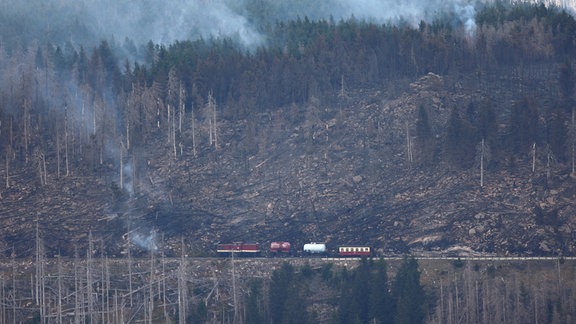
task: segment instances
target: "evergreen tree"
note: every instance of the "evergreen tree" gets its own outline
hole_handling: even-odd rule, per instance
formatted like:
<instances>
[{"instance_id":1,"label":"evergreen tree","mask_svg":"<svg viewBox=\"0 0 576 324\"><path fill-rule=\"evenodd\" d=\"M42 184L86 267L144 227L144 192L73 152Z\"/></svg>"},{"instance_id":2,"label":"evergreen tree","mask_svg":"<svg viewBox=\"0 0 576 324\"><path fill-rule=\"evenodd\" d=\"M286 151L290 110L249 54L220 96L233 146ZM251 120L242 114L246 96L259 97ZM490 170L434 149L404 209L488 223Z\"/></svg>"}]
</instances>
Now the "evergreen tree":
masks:
<instances>
[{"instance_id":1,"label":"evergreen tree","mask_svg":"<svg viewBox=\"0 0 576 324\"><path fill-rule=\"evenodd\" d=\"M338 310L338 323L393 323L394 315L394 311L393 302L389 292L388 279L385 261L380 261L375 264L372 260L363 259L358 267L352 273L344 272L341 273L342 287Z\"/></svg>"},{"instance_id":2,"label":"evergreen tree","mask_svg":"<svg viewBox=\"0 0 576 324\"><path fill-rule=\"evenodd\" d=\"M261 282L257 280L254 280L250 282L248 295L247 299L246 304L245 318L244 323L249 324L256 324L263 323L264 319L263 315L261 311L261 307L259 306L261 297Z\"/></svg>"},{"instance_id":3,"label":"evergreen tree","mask_svg":"<svg viewBox=\"0 0 576 324\"><path fill-rule=\"evenodd\" d=\"M351 297L348 301L351 310L350 314L352 317L351 319L360 323L368 323L369 318L370 296L371 287L370 283L372 283L370 266L366 258L363 258L360 263L359 267L356 269L354 278L351 289Z\"/></svg>"},{"instance_id":4,"label":"evergreen tree","mask_svg":"<svg viewBox=\"0 0 576 324\"><path fill-rule=\"evenodd\" d=\"M462 119L457 109L455 107L452 111L447 123L446 138L444 142L444 153L448 162L455 167L464 168L470 167L473 161L475 146L476 148L475 134L470 124Z\"/></svg>"},{"instance_id":5,"label":"evergreen tree","mask_svg":"<svg viewBox=\"0 0 576 324\"><path fill-rule=\"evenodd\" d=\"M493 103L487 100L485 100L479 103L478 110L478 117L476 123L476 127L478 131L479 139L484 139L488 142L492 144L496 141L497 133L497 125L496 114L493 107Z\"/></svg>"},{"instance_id":6,"label":"evergreen tree","mask_svg":"<svg viewBox=\"0 0 576 324\"><path fill-rule=\"evenodd\" d=\"M270 284L269 301L270 318L272 323L282 323L286 301L288 297L291 283L292 283L294 272L293 266L289 262L284 262L280 269L273 271Z\"/></svg>"},{"instance_id":7,"label":"evergreen tree","mask_svg":"<svg viewBox=\"0 0 576 324\"><path fill-rule=\"evenodd\" d=\"M411 324L424 323L425 315L425 303L426 299L424 290L420 282L420 273L418 269L418 264L415 258L405 258L402 263L395 278L393 285L392 293L395 303L396 310L394 322L400 324Z\"/></svg>"},{"instance_id":8,"label":"evergreen tree","mask_svg":"<svg viewBox=\"0 0 576 324\"><path fill-rule=\"evenodd\" d=\"M568 119L560 108L552 109L552 110L549 114L547 122L547 127L546 132L547 142L553 154L554 158L560 161L564 161L567 157L566 155L568 146L567 144L568 134L568 130L564 122Z\"/></svg>"},{"instance_id":9,"label":"evergreen tree","mask_svg":"<svg viewBox=\"0 0 576 324\"><path fill-rule=\"evenodd\" d=\"M509 146L515 154L528 152L528 151L537 140L538 128L538 107L536 101L528 97L524 97L512 106L509 125L510 128L509 133Z\"/></svg>"},{"instance_id":10,"label":"evergreen tree","mask_svg":"<svg viewBox=\"0 0 576 324\"><path fill-rule=\"evenodd\" d=\"M560 66L559 78L558 83L559 81L560 93L563 104L568 106L567 108L572 108L568 105L572 102L576 81L576 76L572 67L572 64L568 61Z\"/></svg>"},{"instance_id":11,"label":"evergreen tree","mask_svg":"<svg viewBox=\"0 0 576 324\"><path fill-rule=\"evenodd\" d=\"M432 128L430 124L428 114L425 107L421 105L418 111L418 117L416 123L416 145L420 156L419 160L424 164L432 162L434 154L435 144Z\"/></svg>"},{"instance_id":12,"label":"evergreen tree","mask_svg":"<svg viewBox=\"0 0 576 324\"><path fill-rule=\"evenodd\" d=\"M370 292L370 321L374 320L378 323L385 324L392 324L394 319L393 313L394 307L390 294L389 289L387 270L387 265L382 259L375 264L376 268L376 272L372 277L372 282Z\"/></svg>"}]
</instances>

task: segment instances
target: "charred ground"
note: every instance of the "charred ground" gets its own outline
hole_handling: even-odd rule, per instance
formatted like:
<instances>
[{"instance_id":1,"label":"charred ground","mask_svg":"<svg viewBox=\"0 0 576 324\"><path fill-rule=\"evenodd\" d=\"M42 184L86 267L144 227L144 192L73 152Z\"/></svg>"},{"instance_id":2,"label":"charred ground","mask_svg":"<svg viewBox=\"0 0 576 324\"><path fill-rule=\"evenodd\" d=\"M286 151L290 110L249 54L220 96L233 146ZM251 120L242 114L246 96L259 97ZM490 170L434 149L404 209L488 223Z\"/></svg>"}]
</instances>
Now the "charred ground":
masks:
<instances>
[{"instance_id":1,"label":"charred ground","mask_svg":"<svg viewBox=\"0 0 576 324\"><path fill-rule=\"evenodd\" d=\"M194 254L211 255L216 242L235 241L268 242L287 239L298 246L310 241L325 242L333 246L340 244L370 244L383 253L405 253L423 251L440 251L456 246L487 253L533 255L573 254L574 201L576 193L568 164L556 161L548 168L545 157L540 154L533 174L531 156L518 157L513 161L497 156L485 167L484 186L480 187L480 167L478 163L468 168L455 168L439 159L432 163L420 163L417 150L411 163L408 156L408 142L420 105L427 107L436 138L442 137L451 110L483 98L472 78L450 79L430 73L415 80L406 80L395 85L392 92L388 86L348 92L345 98L315 99L304 106L291 105L271 114L258 115L260 134L247 134L251 120L219 120L219 147L201 146L195 156L190 151L174 158L161 135L148 145L145 158L139 159L130 180L134 191L119 188L117 166L103 165L98 175L81 177L51 177L43 187L23 166L10 174L10 188L2 188L2 245L5 254L30 255L34 253L36 237L41 238L48 254L83 255L91 236L96 248L116 257L125 253L129 245L142 252L152 248L161 249L168 255L178 255L182 238ZM484 88L499 106L511 105L519 94L513 89L499 86L494 89ZM511 78L497 83L513 85L517 80ZM437 155L445 154L440 144L435 144ZM541 98L547 99L545 89Z\"/></svg>"}]
</instances>

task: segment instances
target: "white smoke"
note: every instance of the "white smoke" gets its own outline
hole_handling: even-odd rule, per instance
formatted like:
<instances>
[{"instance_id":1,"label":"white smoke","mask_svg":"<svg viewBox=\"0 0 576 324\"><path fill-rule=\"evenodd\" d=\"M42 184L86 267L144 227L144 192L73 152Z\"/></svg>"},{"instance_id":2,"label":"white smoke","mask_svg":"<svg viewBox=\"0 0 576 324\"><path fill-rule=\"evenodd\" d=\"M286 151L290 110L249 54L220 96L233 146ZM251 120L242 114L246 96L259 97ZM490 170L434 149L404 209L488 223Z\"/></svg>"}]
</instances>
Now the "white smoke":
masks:
<instances>
[{"instance_id":1,"label":"white smoke","mask_svg":"<svg viewBox=\"0 0 576 324\"><path fill-rule=\"evenodd\" d=\"M134 231L130 233L130 238L132 243L145 250L153 252L158 250L158 247L156 243L157 239L156 231L147 231L147 233L143 233L140 231Z\"/></svg>"},{"instance_id":2,"label":"white smoke","mask_svg":"<svg viewBox=\"0 0 576 324\"><path fill-rule=\"evenodd\" d=\"M132 197L134 193L133 182L132 177L133 171L132 164L128 163L123 166L123 174L122 172L123 178L123 187L126 192Z\"/></svg>"},{"instance_id":3,"label":"white smoke","mask_svg":"<svg viewBox=\"0 0 576 324\"><path fill-rule=\"evenodd\" d=\"M223 0L196 0L162 1L145 0L141 1L126 1L108 0L92 1L84 0L81 16L86 18L96 30L96 33L106 39L114 38L121 41L128 38L137 43L144 43L150 41L161 44L168 44L180 40L217 37L229 37L248 47L259 46L263 41L262 36L248 22L247 18L232 10L227 1Z\"/></svg>"},{"instance_id":4,"label":"white smoke","mask_svg":"<svg viewBox=\"0 0 576 324\"><path fill-rule=\"evenodd\" d=\"M454 3L455 8L455 12L460 19L464 26L466 32L470 35L474 35L476 30L476 23L475 19L476 13L476 9L474 5L470 3L462 3L461 4L459 0ZM466 1L461 1L462 2Z\"/></svg>"},{"instance_id":5,"label":"white smoke","mask_svg":"<svg viewBox=\"0 0 576 324\"><path fill-rule=\"evenodd\" d=\"M473 34L476 29L475 17L477 6L482 3L477 0L451 0L447 1L439 0L430 0L426 1L418 0L407 0L403 1L387 0L360 0L354 1L338 0L339 4L343 10L341 11L340 18L345 19L351 15L358 18L379 23L396 23L400 21L406 22L415 27L423 21L429 23L436 19L443 17L453 17L455 24L463 26L468 34Z\"/></svg>"},{"instance_id":6,"label":"white smoke","mask_svg":"<svg viewBox=\"0 0 576 324\"><path fill-rule=\"evenodd\" d=\"M273 25L277 22L307 17L311 20L341 20L353 17L377 23L389 23L406 22L416 27L421 21L430 22L439 17L455 19L454 23L465 28L468 33L473 33L476 28L474 18L478 7L496 0L289 0L181 0L167 1L145 0L134 1L120 0L34 0L20 1L0 0L0 18L22 23L21 37L52 38L46 41L57 42L70 41L76 44L97 44L102 40L113 40L120 42L129 39L139 46L151 41L157 44L170 44L178 41L202 38L223 37L234 39L248 48L266 45L265 37L261 31L262 23ZM576 0L507 0L511 3L519 2L540 3L555 5L573 13L576 6Z\"/></svg>"}]
</instances>

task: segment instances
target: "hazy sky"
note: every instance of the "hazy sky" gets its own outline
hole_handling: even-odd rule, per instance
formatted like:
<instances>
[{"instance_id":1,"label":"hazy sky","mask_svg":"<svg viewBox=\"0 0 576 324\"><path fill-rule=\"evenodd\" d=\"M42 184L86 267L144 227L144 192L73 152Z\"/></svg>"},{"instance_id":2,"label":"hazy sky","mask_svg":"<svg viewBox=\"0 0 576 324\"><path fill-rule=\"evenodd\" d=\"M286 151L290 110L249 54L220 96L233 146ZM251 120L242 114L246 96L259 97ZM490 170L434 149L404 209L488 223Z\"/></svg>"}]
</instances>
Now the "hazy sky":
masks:
<instances>
[{"instance_id":1,"label":"hazy sky","mask_svg":"<svg viewBox=\"0 0 576 324\"><path fill-rule=\"evenodd\" d=\"M222 36L230 37L249 47L264 45L266 40L256 25L264 20L271 22L305 16L311 19L346 19L352 16L381 23L394 22L400 18L416 25L422 20L429 21L440 15L453 17L455 23L462 24L471 32L475 29L474 18L479 3L492 2L488 0L294 0L176 0L168 1L146 0L30 0L24 1L0 0L0 34L7 40L8 33L19 36L9 39L27 38L41 38L52 37L51 41L60 42L69 40L73 43L98 42L103 39L112 39L121 42L127 37L139 45L151 40L156 43L168 44L177 40L194 39L199 37ZM574 7L575 0L564 0L567 6ZM561 0L545 2L561 3Z\"/></svg>"}]
</instances>

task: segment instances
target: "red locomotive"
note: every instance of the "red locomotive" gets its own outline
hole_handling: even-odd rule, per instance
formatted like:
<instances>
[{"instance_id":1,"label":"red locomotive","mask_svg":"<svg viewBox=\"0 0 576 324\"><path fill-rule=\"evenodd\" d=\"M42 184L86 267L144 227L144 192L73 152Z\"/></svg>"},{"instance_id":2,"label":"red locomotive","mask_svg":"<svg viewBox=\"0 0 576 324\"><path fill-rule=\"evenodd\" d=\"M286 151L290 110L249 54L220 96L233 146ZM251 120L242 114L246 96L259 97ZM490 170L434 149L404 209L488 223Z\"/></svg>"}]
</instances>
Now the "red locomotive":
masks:
<instances>
[{"instance_id":1,"label":"red locomotive","mask_svg":"<svg viewBox=\"0 0 576 324\"><path fill-rule=\"evenodd\" d=\"M238 243L233 243L217 244L217 253L220 255L230 255L233 253L239 256L257 256L261 253L260 249L259 244L255 243L250 243L236 242Z\"/></svg>"}]
</instances>

